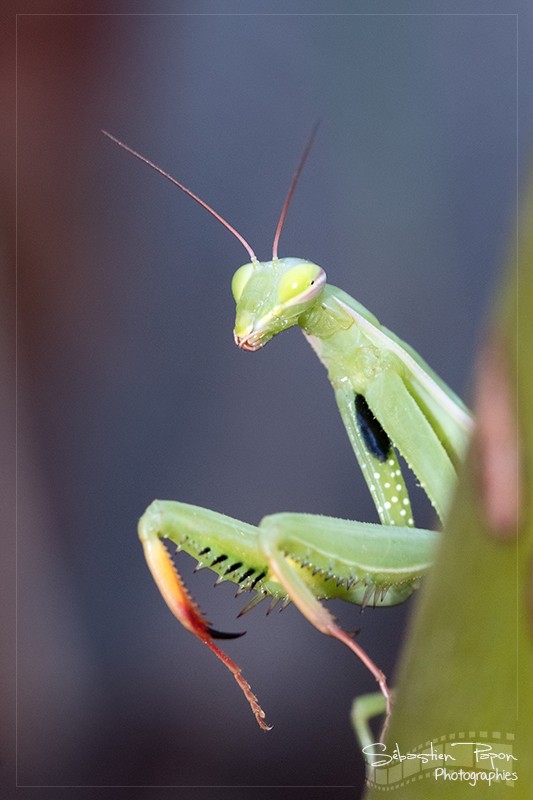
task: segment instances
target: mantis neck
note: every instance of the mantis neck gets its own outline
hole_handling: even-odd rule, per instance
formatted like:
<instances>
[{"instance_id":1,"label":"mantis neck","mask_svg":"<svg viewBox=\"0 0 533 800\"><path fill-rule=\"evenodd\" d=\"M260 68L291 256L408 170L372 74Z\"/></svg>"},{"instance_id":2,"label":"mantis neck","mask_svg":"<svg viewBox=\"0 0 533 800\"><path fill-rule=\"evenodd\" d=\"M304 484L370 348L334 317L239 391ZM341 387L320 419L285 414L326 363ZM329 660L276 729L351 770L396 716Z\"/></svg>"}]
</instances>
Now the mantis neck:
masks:
<instances>
[{"instance_id":1,"label":"mantis neck","mask_svg":"<svg viewBox=\"0 0 533 800\"><path fill-rule=\"evenodd\" d=\"M377 369L386 367L389 359L388 354L380 354L357 321L357 315L374 325L380 327L377 319L361 305L336 287L328 285L314 305L299 318L298 322L315 353L328 371L329 379L336 390L349 379L355 393L365 393L368 382L374 376ZM352 314L347 306L348 302L356 309L357 314Z\"/></svg>"},{"instance_id":2,"label":"mantis neck","mask_svg":"<svg viewBox=\"0 0 533 800\"><path fill-rule=\"evenodd\" d=\"M327 284L320 297L314 305L300 316L298 323L306 335L321 340L328 339L336 334L349 329L353 324L353 318L337 301L338 288Z\"/></svg>"}]
</instances>

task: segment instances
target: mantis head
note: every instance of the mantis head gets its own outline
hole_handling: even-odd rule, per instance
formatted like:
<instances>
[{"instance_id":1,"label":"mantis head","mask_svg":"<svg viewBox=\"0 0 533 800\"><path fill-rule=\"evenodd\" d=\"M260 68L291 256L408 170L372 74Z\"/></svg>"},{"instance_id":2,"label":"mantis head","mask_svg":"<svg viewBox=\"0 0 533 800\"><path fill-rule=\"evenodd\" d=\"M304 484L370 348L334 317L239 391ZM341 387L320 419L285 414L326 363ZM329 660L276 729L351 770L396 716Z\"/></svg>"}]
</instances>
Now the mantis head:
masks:
<instances>
[{"instance_id":1,"label":"mantis head","mask_svg":"<svg viewBox=\"0 0 533 800\"><path fill-rule=\"evenodd\" d=\"M326 274L318 265L303 259L289 258L278 258L278 243L289 205L318 128L318 122L314 127L297 167L282 209L274 237L271 261L260 262L246 239L215 210L189 189L155 164L107 132L101 131L112 141L162 175L204 208L238 239L250 256L250 261L239 268L234 275L232 282L232 292L237 306L234 333L235 342L242 349L254 351L262 347L277 333L296 324L300 316L316 303L326 283Z\"/></svg>"},{"instance_id":2,"label":"mantis head","mask_svg":"<svg viewBox=\"0 0 533 800\"><path fill-rule=\"evenodd\" d=\"M326 282L326 272L317 265L304 259L290 258L278 258L278 243L289 206L300 175L314 140L318 127L318 122L314 127L297 167L282 209L274 237L271 261L259 262L250 246L238 235L241 242L249 252L251 260L236 271L232 280L232 292L236 305L236 317L234 331L235 342L240 348L250 351L255 351L261 348L277 333L296 324L302 314L306 312L318 301Z\"/></svg>"},{"instance_id":3,"label":"mantis head","mask_svg":"<svg viewBox=\"0 0 533 800\"><path fill-rule=\"evenodd\" d=\"M236 304L236 317L234 331L235 342L240 348L250 351L255 351L261 348L277 333L296 324L300 316L316 303L321 294L326 282L326 275L323 269L314 263L301 259L276 257L272 261L262 262L255 260L240 267L233 276L232 291Z\"/></svg>"}]
</instances>

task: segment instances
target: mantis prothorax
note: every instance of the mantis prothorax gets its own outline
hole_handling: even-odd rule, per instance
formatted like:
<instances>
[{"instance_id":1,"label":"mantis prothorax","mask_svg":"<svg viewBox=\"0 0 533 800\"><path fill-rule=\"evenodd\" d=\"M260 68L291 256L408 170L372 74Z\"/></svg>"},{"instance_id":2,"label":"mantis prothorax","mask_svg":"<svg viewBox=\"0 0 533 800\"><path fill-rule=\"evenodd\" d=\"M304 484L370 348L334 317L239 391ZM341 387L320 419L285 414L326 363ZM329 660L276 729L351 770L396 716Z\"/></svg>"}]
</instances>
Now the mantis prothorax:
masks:
<instances>
[{"instance_id":1,"label":"mantis prothorax","mask_svg":"<svg viewBox=\"0 0 533 800\"><path fill-rule=\"evenodd\" d=\"M214 639L233 638L241 634L227 634L211 629L187 591L162 540L166 538L218 574L218 581L231 580L242 589L258 592L241 614L268 596L275 600L292 601L317 629L340 640L358 656L374 676L383 695L387 720L391 709L391 694L384 674L347 632L341 629L320 601L337 597L356 604L394 605L406 601L430 566L439 533L414 527L409 498L397 453L407 461L442 521L457 479L457 467L462 461L471 429L471 416L461 401L413 350L379 322L369 311L343 291L327 283L324 269L305 259L278 257L278 245L289 204L316 132L315 127L299 163L282 210L274 238L272 260L260 262L246 240L210 206L159 167L104 131L111 140L167 178L217 218L243 244L251 259L233 275L232 291L236 306L234 338L239 348L253 352L263 347L274 335L297 324L326 369L346 431L378 512L381 525L307 514L281 513L265 517L257 527L200 507L173 501L154 500L141 518L138 529L148 566L170 610L180 622L214 652L231 671L245 695L260 726L266 730L265 715L237 665L216 645Z\"/></svg>"}]
</instances>

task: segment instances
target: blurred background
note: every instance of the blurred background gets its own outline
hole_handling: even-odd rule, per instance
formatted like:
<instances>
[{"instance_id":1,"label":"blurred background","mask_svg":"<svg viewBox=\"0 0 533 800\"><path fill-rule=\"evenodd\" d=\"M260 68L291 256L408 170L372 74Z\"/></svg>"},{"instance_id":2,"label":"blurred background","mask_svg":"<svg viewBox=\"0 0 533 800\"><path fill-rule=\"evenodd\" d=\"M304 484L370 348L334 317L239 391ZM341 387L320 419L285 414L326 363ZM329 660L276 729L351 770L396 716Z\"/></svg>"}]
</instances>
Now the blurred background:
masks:
<instances>
[{"instance_id":1,"label":"blurred background","mask_svg":"<svg viewBox=\"0 0 533 800\"><path fill-rule=\"evenodd\" d=\"M235 598L233 584L213 588L213 573L191 574L195 563L184 554L177 559L184 580L217 629L247 629L247 636L227 645L260 699L274 730L261 733L233 680L210 653L172 619L148 573L136 535L137 518L155 497L193 502L256 524L264 514L288 509L378 521L340 421L326 374L298 330L289 331L256 355L238 351L233 342L232 273L248 257L238 242L195 203L101 135L104 127L177 177L228 219L266 260L289 182L314 121L320 116L322 126L294 198L281 239L280 254L309 258L325 268L330 281L353 295L406 341L467 401L475 349L511 236L533 121L532 103L517 101L517 44L520 75L533 67L531 12L524 3L484 3L485 14L387 14L398 4L380 3L380 14L349 15L355 4L317 4L293 2L293 14L275 2L218 5L182 3L179 14L124 14L147 8L115 5L116 16L94 14L88 2L76 14L20 15L17 19L17 249L15 254L10 194L3 192L7 223L2 252L6 262L16 255L17 270L3 276L2 402L6 437L4 468L11 464L13 352L17 347L17 572L8 542L2 567L5 607L18 606L2 632L4 652L13 653L16 623L16 687L11 659L2 666L4 796L27 787L89 787L99 796L132 796L125 787L137 786L135 797L208 797L229 786L231 798L266 797L275 785L283 796L330 796L357 797L365 775L348 717L353 697L374 689L373 679L348 651L315 631L293 607L266 617L267 602L236 623L235 617L250 596ZM371 611L333 602L331 609L347 629L362 628L358 640L387 674L392 675L411 606ZM417 520L422 527L435 523L427 504L416 498ZM55 789L32 788L31 798L54 796ZM13 336L15 278L18 286L17 335ZM2 90L13 89L5 71Z\"/></svg>"}]
</instances>

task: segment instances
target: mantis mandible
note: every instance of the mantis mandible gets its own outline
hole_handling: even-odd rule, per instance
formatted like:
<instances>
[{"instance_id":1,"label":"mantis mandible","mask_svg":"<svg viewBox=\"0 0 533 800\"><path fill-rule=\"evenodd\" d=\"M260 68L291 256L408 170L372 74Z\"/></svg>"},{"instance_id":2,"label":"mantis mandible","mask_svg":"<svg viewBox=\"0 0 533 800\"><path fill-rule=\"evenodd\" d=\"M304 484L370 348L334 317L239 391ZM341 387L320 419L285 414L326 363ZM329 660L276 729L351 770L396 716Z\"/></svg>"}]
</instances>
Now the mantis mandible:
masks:
<instances>
[{"instance_id":1,"label":"mantis mandible","mask_svg":"<svg viewBox=\"0 0 533 800\"><path fill-rule=\"evenodd\" d=\"M325 270L308 260L278 256L279 239L292 196L316 133L316 125L296 169L276 230L271 260L260 262L249 244L227 221L190 190L139 153L104 131L107 137L171 181L223 224L242 243L250 258L233 276L232 292L236 305L234 336L238 348L253 352L261 349L274 335L297 324L327 370L344 426L379 515L381 525L308 514L280 513L263 518L257 527L209 510L176 501L154 500L140 520L138 529L148 566L169 609L184 627L200 639L231 671L249 703L260 727L268 731L264 712L239 668L218 646L214 640L241 636L212 629L190 596L162 540L167 539L218 574L218 581L229 580L256 594L241 614L267 597L293 603L318 630L341 641L360 658L378 682L387 721L391 710L391 694L385 675L349 634L342 630L320 600L339 598L360 605L391 606L406 601L431 565L439 533L414 527L411 505L397 454L402 455L443 521L473 424L465 405L411 348L380 323L372 313L343 291L327 283Z\"/></svg>"}]
</instances>

